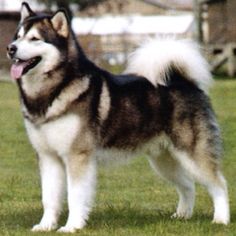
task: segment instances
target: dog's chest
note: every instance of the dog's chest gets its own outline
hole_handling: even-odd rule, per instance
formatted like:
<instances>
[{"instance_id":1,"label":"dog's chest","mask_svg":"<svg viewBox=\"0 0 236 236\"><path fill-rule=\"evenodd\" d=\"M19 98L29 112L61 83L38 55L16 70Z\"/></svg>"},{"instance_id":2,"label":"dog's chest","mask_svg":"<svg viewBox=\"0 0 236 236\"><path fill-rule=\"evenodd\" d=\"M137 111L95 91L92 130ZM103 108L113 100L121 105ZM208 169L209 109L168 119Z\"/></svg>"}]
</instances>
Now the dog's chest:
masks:
<instances>
[{"instance_id":1,"label":"dog's chest","mask_svg":"<svg viewBox=\"0 0 236 236\"><path fill-rule=\"evenodd\" d=\"M60 156L63 156L68 154L80 131L80 119L77 115L73 114L69 114L62 117L54 121L38 126L33 125L33 124L26 120L25 123L29 138L33 146L38 153L44 153L45 155L55 153Z\"/></svg>"}]
</instances>

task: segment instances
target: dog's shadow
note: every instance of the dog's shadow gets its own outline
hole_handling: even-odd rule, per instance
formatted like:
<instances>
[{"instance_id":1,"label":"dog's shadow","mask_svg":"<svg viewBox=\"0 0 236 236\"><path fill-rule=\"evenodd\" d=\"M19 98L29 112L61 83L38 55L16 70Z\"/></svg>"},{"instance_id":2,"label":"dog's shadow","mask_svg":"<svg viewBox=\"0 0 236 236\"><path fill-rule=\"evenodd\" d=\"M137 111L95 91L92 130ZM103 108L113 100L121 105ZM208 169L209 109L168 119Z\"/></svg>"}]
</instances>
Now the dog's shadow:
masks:
<instances>
[{"instance_id":1,"label":"dog's shadow","mask_svg":"<svg viewBox=\"0 0 236 236\"><path fill-rule=\"evenodd\" d=\"M151 209L149 210L140 208L120 207L113 207L109 206L104 209L97 209L92 213L90 218L88 222L88 226L95 229L100 227L102 226L100 225L108 227L107 226L114 228L137 227L143 228L142 227L146 225L155 224L159 221L165 221L170 219L169 214L164 213L164 212L159 209Z\"/></svg>"},{"instance_id":2,"label":"dog's shadow","mask_svg":"<svg viewBox=\"0 0 236 236\"><path fill-rule=\"evenodd\" d=\"M191 220L186 220L170 219L171 212L165 212L159 209L148 209L124 207L111 207L107 206L109 207L99 209L99 208L94 209L89 218L87 228L93 230L110 227L114 229L119 228L142 228L150 225L167 224L176 221L183 222L183 224L190 223L198 223L198 225L202 223L206 223L208 220L211 225L211 220L209 215L200 215L195 213ZM32 209L15 213L12 211L8 214L0 215L1 219L1 223L4 227L12 230L20 228L24 230L28 230L35 224L39 222L42 215L42 209ZM65 211L61 214L59 225L63 225L65 224L68 213L69 212ZM231 215L232 219L231 223L236 222L236 214Z\"/></svg>"},{"instance_id":3,"label":"dog's shadow","mask_svg":"<svg viewBox=\"0 0 236 236\"><path fill-rule=\"evenodd\" d=\"M95 208L91 214L89 218L87 228L92 230L101 229L101 227L107 228L108 225L110 228L133 227L139 227L141 228L146 225L155 224L159 221L170 221L170 215L166 213L165 214L160 210L156 209L146 210L140 208L120 207L114 207L108 206L104 208ZM0 215L1 219L1 224L6 228L13 230L17 228L20 228L24 230L28 230L35 224L39 222L42 215L42 209L35 209L14 212L14 210L9 212L8 214ZM64 225L66 221L68 213L67 211L63 211L59 221L59 225Z\"/></svg>"}]
</instances>

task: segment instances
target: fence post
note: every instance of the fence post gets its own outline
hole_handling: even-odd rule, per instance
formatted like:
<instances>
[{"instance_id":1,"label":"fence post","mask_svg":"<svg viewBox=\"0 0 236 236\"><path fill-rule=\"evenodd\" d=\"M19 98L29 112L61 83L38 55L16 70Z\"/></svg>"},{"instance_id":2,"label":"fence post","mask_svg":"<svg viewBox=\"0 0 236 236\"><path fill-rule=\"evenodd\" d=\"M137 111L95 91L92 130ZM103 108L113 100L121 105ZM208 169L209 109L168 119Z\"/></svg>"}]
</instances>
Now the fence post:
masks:
<instances>
[{"instance_id":1,"label":"fence post","mask_svg":"<svg viewBox=\"0 0 236 236\"><path fill-rule=\"evenodd\" d=\"M227 68L228 76L233 77L235 74L235 64L236 62L234 52L235 44L231 43L229 43L226 48L227 52L228 59Z\"/></svg>"},{"instance_id":2,"label":"fence post","mask_svg":"<svg viewBox=\"0 0 236 236\"><path fill-rule=\"evenodd\" d=\"M198 1L200 0L194 0L194 17L196 29L195 30L195 34L194 36L197 42L202 43L203 38L202 27L202 9L201 2Z\"/></svg>"}]
</instances>

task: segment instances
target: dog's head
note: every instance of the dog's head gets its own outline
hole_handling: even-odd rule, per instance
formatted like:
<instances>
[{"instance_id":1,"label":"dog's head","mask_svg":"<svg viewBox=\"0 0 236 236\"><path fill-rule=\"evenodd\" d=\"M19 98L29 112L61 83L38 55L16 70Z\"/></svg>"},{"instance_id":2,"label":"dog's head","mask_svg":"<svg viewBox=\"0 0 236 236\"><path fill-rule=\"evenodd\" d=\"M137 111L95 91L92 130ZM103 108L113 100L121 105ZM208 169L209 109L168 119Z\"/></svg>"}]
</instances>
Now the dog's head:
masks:
<instances>
[{"instance_id":1,"label":"dog's head","mask_svg":"<svg viewBox=\"0 0 236 236\"><path fill-rule=\"evenodd\" d=\"M7 46L7 55L12 61L11 74L12 78L17 79L29 76L38 76L51 71L57 67L64 59L62 56L62 51L66 50L67 46L67 40L70 30L67 18L65 12L60 10L53 15L39 14L34 13L27 3L23 3L21 10L21 19L12 43Z\"/></svg>"}]
</instances>

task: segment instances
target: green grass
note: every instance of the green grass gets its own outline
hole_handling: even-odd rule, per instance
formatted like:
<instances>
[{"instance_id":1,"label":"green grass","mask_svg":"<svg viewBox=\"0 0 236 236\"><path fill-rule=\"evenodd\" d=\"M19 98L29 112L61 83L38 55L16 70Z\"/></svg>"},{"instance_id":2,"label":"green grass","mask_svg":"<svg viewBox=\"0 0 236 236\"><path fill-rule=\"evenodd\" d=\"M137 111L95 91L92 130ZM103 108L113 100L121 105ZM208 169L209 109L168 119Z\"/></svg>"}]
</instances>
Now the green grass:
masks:
<instances>
[{"instance_id":1,"label":"green grass","mask_svg":"<svg viewBox=\"0 0 236 236\"><path fill-rule=\"evenodd\" d=\"M177 201L177 195L173 187L157 179L144 158L138 158L129 164L106 169L101 166L99 171L96 203L86 228L78 233L78 235L141 235L159 236L168 235L210 235L214 236L235 235L236 229L236 186L235 182L236 164L236 111L235 107L236 95L236 80L223 80L218 79L210 93L214 107L220 123L224 140L225 156L223 162L223 169L228 182L231 206L232 222L228 227L211 224L213 210L209 196L203 188L197 186L196 204L194 214L191 220L187 221L175 220L170 219L170 215L174 212ZM15 85L10 83L0 83L0 199L0 235L56 235L56 232L46 233L30 233L30 227L39 221L42 211L40 200L40 184L36 158L26 136L20 111L17 90ZM59 222L65 224L67 211L66 207Z\"/></svg>"}]
</instances>

